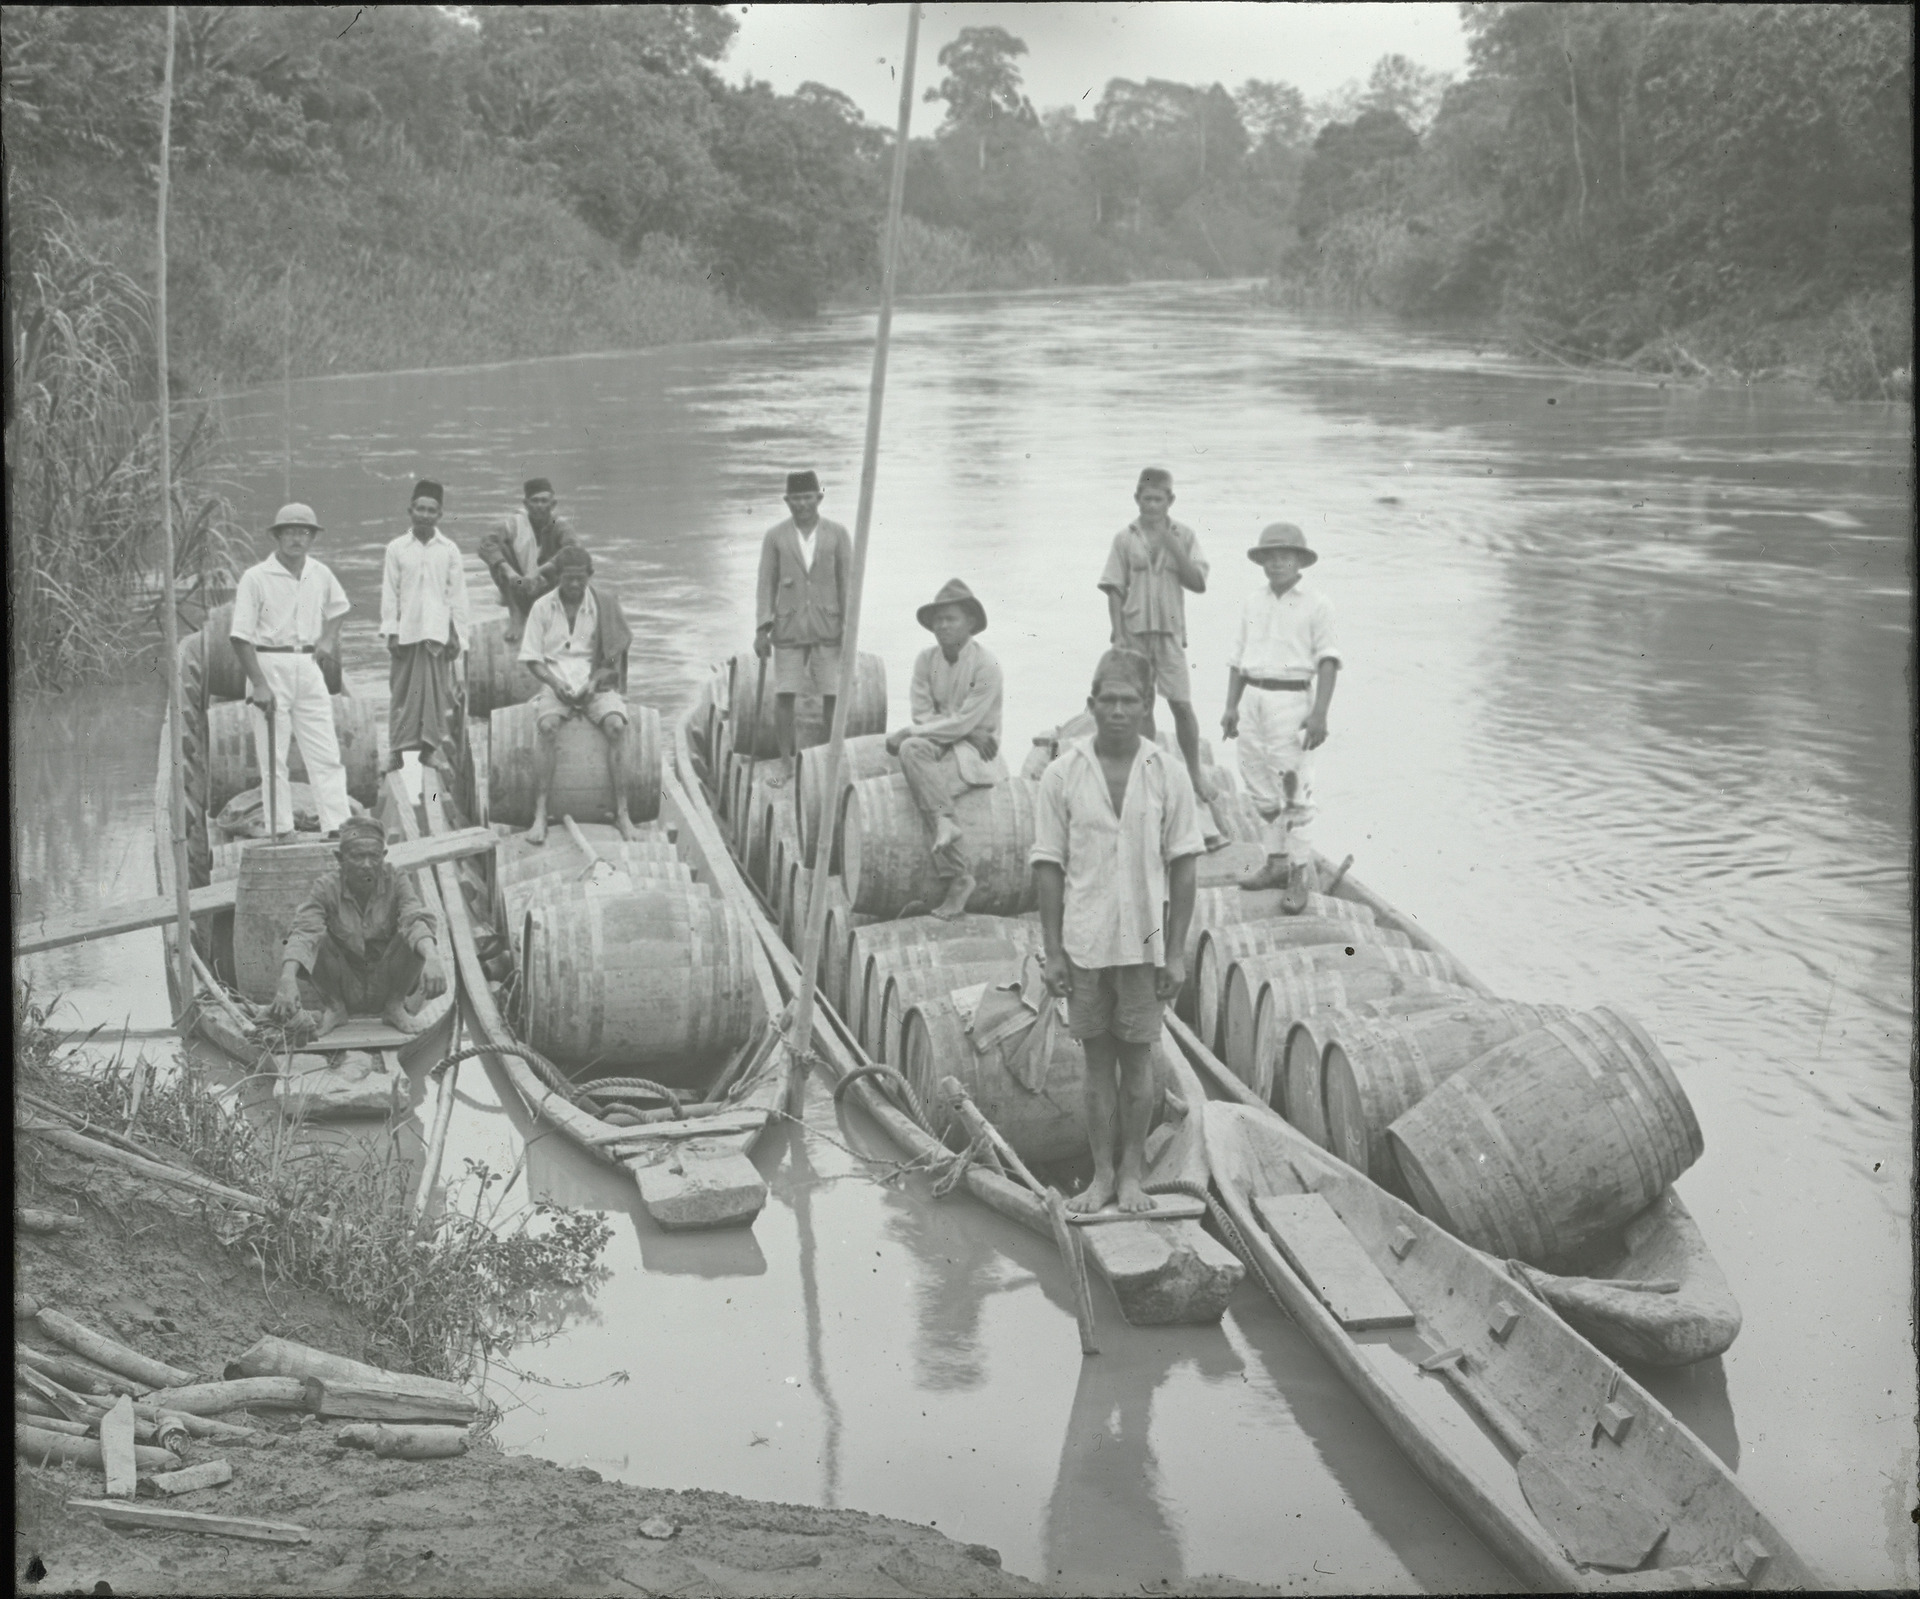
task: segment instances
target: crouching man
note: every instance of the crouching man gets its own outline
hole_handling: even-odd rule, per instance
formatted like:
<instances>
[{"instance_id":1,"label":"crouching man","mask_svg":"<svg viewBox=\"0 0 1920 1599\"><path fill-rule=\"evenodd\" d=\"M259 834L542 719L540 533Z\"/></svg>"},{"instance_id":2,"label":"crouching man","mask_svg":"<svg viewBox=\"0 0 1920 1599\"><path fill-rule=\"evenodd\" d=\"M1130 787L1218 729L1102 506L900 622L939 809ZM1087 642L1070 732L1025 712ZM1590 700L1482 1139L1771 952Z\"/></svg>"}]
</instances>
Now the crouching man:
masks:
<instances>
[{"instance_id":1,"label":"crouching man","mask_svg":"<svg viewBox=\"0 0 1920 1599\"><path fill-rule=\"evenodd\" d=\"M1110 650L1099 662L1089 703L1095 734L1068 742L1040 779L1035 808L1035 839L1030 858L1037 876L1048 988L1068 1000L1069 1029L1085 1048L1087 1124L1094 1169L1093 1182L1067 1205L1076 1212L1094 1212L1114 1203L1130 1213L1154 1208L1143 1186L1145 1142L1154 1102L1153 1053L1161 1038L1163 1006L1184 986L1186 941L1194 903L1196 858L1206 852L1193 791L1183 762L1143 736L1153 708L1154 666L1135 652Z\"/></svg>"},{"instance_id":2,"label":"crouching man","mask_svg":"<svg viewBox=\"0 0 1920 1599\"><path fill-rule=\"evenodd\" d=\"M628 809L629 719L621 687L631 635L617 597L592 586L593 558L583 547L563 546L556 558L558 586L535 600L527 616L519 657L542 686L533 701L539 740L536 808L527 843L544 844L548 823L548 801L557 762L559 727L571 716L585 716L606 739L616 825L625 840L639 838Z\"/></svg>"},{"instance_id":3,"label":"crouching man","mask_svg":"<svg viewBox=\"0 0 1920 1599\"><path fill-rule=\"evenodd\" d=\"M1007 776L999 754L1003 691L1002 671L994 657L975 641L987 625L984 608L964 583L955 578L915 614L921 625L933 633L937 642L917 658L912 685L912 725L888 735L886 748L898 757L918 809L933 831L932 853L945 895L930 913L949 921L963 914L976 885L965 840L954 814L955 801L971 787L992 787ZM908 905L902 915L925 914L929 906Z\"/></svg>"},{"instance_id":4,"label":"crouching man","mask_svg":"<svg viewBox=\"0 0 1920 1599\"><path fill-rule=\"evenodd\" d=\"M438 950L436 925L410 880L387 865L385 833L378 822L366 817L350 817L341 827L337 867L324 871L295 915L285 947L278 988L270 1013L273 1020L321 1038L354 1014L378 1014L385 1023L406 1034L417 1033L422 1025L406 1004L417 984L426 1000L445 993L447 980ZM303 972L322 996L323 1011L317 1023L300 1006L299 979Z\"/></svg>"}]
</instances>

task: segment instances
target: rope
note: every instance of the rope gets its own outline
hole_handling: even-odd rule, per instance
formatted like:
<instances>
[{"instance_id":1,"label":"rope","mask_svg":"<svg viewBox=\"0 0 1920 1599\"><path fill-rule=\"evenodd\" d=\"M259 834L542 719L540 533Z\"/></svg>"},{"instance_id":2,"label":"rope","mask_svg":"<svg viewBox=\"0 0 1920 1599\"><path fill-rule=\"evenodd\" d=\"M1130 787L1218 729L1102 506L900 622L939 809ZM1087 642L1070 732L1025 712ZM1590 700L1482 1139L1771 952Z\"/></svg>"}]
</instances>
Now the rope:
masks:
<instances>
[{"instance_id":1,"label":"rope","mask_svg":"<svg viewBox=\"0 0 1920 1599\"><path fill-rule=\"evenodd\" d=\"M832 1097L838 1106L847 1092L858 1081L871 1077L887 1089L893 1090L893 1096L903 1110L928 1137L938 1139L938 1135L931 1126L910 1081L893 1067L870 1063L847 1074L836 1086ZM815 1056L809 1065L826 1065Z\"/></svg>"},{"instance_id":2,"label":"rope","mask_svg":"<svg viewBox=\"0 0 1920 1599\"><path fill-rule=\"evenodd\" d=\"M681 1095L671 1089L650 1080L635 1077L598 1079L580 1087L584 1096L595 1099L648 1099L662 1102L671 1107L674 1119L683 1119L685 1114Z\"/></svg>"},{"instance_id":3,"label":"rope","mask_svg":"<svg viewBox=\"0 0 1920 1599\"><path fill-rule=\"evenodd\" d=\"M1265 1282L1264 1276L1256 1271L1250 1249L1232 1217L1219 1202L1206 1185L1187 1179L1165 1179L1144 1185L1147 1194L1172 1193L1199 1199L1205 1206L1209 1219L1213 1221L1223 1240L1248 1271Z\"/></svg>"}]
</instances>

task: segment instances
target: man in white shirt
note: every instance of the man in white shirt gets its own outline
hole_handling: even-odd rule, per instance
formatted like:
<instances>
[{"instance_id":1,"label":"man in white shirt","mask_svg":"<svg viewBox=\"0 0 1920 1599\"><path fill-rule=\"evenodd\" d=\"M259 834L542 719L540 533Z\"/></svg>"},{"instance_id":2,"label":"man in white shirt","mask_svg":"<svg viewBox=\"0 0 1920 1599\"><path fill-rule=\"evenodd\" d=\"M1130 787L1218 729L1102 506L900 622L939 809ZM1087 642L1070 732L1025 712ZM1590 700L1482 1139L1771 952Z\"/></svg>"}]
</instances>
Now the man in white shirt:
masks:
<instances>
[{"instance_id":1,"label":"man in white shirt","mask_svg":"<svg viewBox=\"0 0 1920 1599\"><path fill-rule=\"evenodd\" d=\"M1224 738L1240 740L1240 769L1250 798L1266 823L1266 864L1239 884L1244 889L1284 888L1282 909L1295 915L1306 909L1314 882L1313 855L1304 832L1313 815L1311 755L1328 737L1327 714L1341 661L1334 636L1333 608L1325 596L1301 581L1301 572L1319 559L1298 527L1285 522L1269 525L1247 555L1266 572L1267 583L1246 598L1232 654L1222 726Z\"/></svg>"},{"instance_id":2,"label":"man in white shirt","mask_svg":"<svg viewBox=\"0 0 1920 1599\"><path fill-rule=\"evenodd\" d=\"M629 713L621 688L631 636L616 595L589 584L594 567L590 554L578 544L563 547L556 556L557 587L536 599L529 611L518 659L542 685L533 702L538 739L536 811L525 841L533 845L544 844L547 834L549 797L556 767L560 726L572 716L584 716L606 739L615 824L625 840L640 837L629 812Z\"/></svg>"},{"instance_id":3,"label":"man in white shirt","mask_svg":"<svg viewBox=\"0 0 1920 1599\"><path fill-rule=\"evenodd\" d=\"M278 835L290 835L295 827L288 761L291 740L297 738L317 804L322 832L333 838L350 814L345 771L339 752L332 704L322 668L337 663L339 634L351 604L333 572L307 552L322 529L310 506L294 502L282 507L270 529L276 553L243 572L237 586L230 635L231 646L249 682L257 763L269 788L264 809Z\"/></svg>"},{"instance_id":4,"label":"man in white shirt","mask_svg":"<svg viewBox=\"0 0 1920 1599\"><path fill-rule=\"evenodd\" d=\"M437 529L445 494L439 482L423 479L415 485L410 503L410 530L387 545L383 573L381 627L390 655L390 769L399 770L405 749L420 749L422 761L435 766L449 782L452 778L450 751L458 709L454 665L470 631L468 593L459 547Z\"/></svg>"},{"instance_id":5,"label":"man in white shirt","mask_svg":"<svg viewBox=\"0 0 1920 1599\"><path fill-rule=\"evenodd\" d=\"M1182 761L1142 735L1152 713L1156 664L1136 652L1109 650L1098 665L1088 705L1097 729L1092 737L1071 741L1039 779L1031 860L1037 882L1048 988L1068 1000L1068 1029L1085 1047L1087 1124L1095 1174L1087 1189L1067 1204L1082 1214L1116 1204L1125 1213L1152 1210L1154 1201L1144 1190L1144 1147L1154 1102L1153 1052L1161 1037L1164 1005L1184 986L1187 939L1194 903L1197 858L1206 850L1191 784Z\"/></svg>"}]
</instances>

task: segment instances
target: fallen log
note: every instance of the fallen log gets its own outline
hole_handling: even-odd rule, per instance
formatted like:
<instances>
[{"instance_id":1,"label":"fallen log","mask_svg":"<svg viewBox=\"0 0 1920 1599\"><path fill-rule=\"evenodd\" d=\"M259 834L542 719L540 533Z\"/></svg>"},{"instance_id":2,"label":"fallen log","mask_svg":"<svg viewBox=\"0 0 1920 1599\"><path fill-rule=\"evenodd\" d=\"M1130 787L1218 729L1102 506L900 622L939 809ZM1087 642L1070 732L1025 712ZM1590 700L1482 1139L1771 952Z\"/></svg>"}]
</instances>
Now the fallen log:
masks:
<instances>
[{"instance_id":1,"label":"fallen log","mask_svg":"<svg viewBox=\"0 0 1920 1599\"><path fill-rule=\"evenodd\" d=\"M15 1421L16 1452L34 1464L67 1463L104 1470L101 1444L97 1439L76 1437L44 1429L32 1424ZM141 1471L169 1469L178 1465L178 1458L164 1449L134 1445L136 1469Z\"/></svg>"},{"instance_id":2,"label":"fallen log","mask_svg":"<svg viewBox=\"0 0 1920 1599\"><path fill-rule=\"evenodd\" d=\"M17 956L172 923L178 915L177 901L170 895L125 903L77 915L43 917L17 924L14 951ZM490 828L475 827L419 840L402 841L388 846L386 864L401 872L492 852L498 840ZM188 907L195 916L234 908L237 878L191 890Z\"/></svg>"},{"instance_id":3,"label":"fallen log","mask_svg":"<svg viewBox=\"0 0 1920 1599\"><path fill-rule=\"evenodd\" d=\"M38 1301L28 1294L16 1292L14 1296L14 1317L16 1321L32 1319L38 1312Z\"/></svg>"},{"instance_id":4,"label":"fallen log","mask_svg":"<svg viewBox=\"0 0 1920 1599\"><path fill-rule=\"evenodd\" d=\"M208 1383L157 1390L147 1397L154 1407L186 1415L215 1415L231 1410L257 1405L273 1408L296 1409L308 1408L307 1388L299 1379L269 1376Z\"/></svg>"},{"instance_id":5,"label":"fallen log","mask_svg":"<svg viewBox=\"0 0 1920 1599\"><path fill-rule=\"evenodd\" d=\"M114 1395L125 1392L140 1398L150 1386L67 1357L51 1355L27 1345L16 1343L16 1366L35 1370L81 1396Z\"/></svg>"},{"instance_id":6,"label":"fallen log","mask_svg":"<svg viewBox=\"0 0 1920 1599\"><path fill-rule=\"evenodd\" d=\"M23 1390L40 1404L68 1420L91 1422L96 1419L99 1408L29 1364L16 1363L16 1396Z\"/></svg>"},{"instance_id":7,"label":"fallen log","mask_svg":"<svg viewBox=\"0 0 1920 1599\"><path fill-rule=\"evenodd\" d=\"M16 1122L16 1126L56 1146L98 1161L119 1165L155 1180L260 1214L266 1214L269 1208L263 1200L200 1175L128 1152L52 1123L30 1117Z\"/></svg>"},{"instance_id":8,"label":"fallen log","mask_svg":"<svg viewBox=\"0 0 1920 1599\"><path fill-rule=\"evenodd\" d=\"M69 1499L66 1508L93 1513L108 1525L166 1531L189 1532L284 1544L302 1544L310 1541L309 1530L296 1525L218 1516L200 1512L127 1504L111 1500Z\"/></svg>"},{"instance_id":9,"label":"fallen log","mask_svg":"<svg viewBox=\"0 0 1920 1599\"><path fill-rule=\"evenodd\" d=\"M102 1455L106 1498L131 1499L136 1491L137 1468L135 1462L134 1416L132 1398L122 1395L99 1422L99 1438Z\"/></svg>"},{"instance_id":10,"label":"fallen log","mask_svg":"<svg viewBox=\"0 0 1920 1599\"><path fill-rule=\"evenodd\" d=\"M455 1426L392 1426L381 1423L344 1427L334 1440L341 1447L369 1449L376 1457L415 1460L458 1457L468 1449L466 1429Z\"/></svg>"},{"instance_id":11,"label":"fallen log","mask_svg":"<svg viewBox=\"0 0 1920 1599\"><path fill-rule=\"evenodd\" d=\"M156 1473L140 1480L138 1487L141 1493L151 1495L175 1495L223 1485L233 1480L233 1469L226 1460L216 1460L169 1472Z\"/></svg>"},{"instance_id":12,"label":"fallen log","mask_svg":"<svg viewBox=\"0 0 1920 1599\"><path fill-rule=\"evenodd\" d=\"M459 1385L439 1379L393 1372L370 1364L277 1337L265 1336L227 1365L222 1375L228 1379L264 1376L312 1378L378 1386L394 1384L421 1395L439 1395L451 1404L464 1404L476 1414L478 1406Z\"/></svg>"},{"instance_id":13,"label":"fallen log","mask_svg":"<svg viewBox=\"0 0 1920 1599\"><path fill-rule=\"evenodd\" d=\"M15 1210L15 1222L18 1230L37 1235L69 1234L84 1231L86 1224L84 1218L59 1212L27 1207Z\"/></svg>"},{"instance_id":14,"label":"fallen log","mask_svg":"<svg viewBox=\"0 0 1920 1599\"><path fill-rule=\"evenodd\" d=\"M450 1399L441 1390L444 1385L423 1380L401 1378L380 1384L331 1378L309 1378L304 1383L305 1403L319 1418L407 1423L438 1423L465 1426L477 1413L477 1405L462 1392ZM253 1379L279 1381L286 1379Z\"/></svg>"},{"instance_id":15,"label":"fallen log","mask_svg":"<svg viewBox=\"0 0 1920 1599\"><path fill-rule=\"evenodd\" d=\"M101 1366L153 1388L177 1387L196 1383L200 1375L148 1357L110 1337L96 1332L62 1313L49 1308L42 1308L35 1319L38 1326L49 1336L69 1349Z\"/></svg>"}]
</instances>

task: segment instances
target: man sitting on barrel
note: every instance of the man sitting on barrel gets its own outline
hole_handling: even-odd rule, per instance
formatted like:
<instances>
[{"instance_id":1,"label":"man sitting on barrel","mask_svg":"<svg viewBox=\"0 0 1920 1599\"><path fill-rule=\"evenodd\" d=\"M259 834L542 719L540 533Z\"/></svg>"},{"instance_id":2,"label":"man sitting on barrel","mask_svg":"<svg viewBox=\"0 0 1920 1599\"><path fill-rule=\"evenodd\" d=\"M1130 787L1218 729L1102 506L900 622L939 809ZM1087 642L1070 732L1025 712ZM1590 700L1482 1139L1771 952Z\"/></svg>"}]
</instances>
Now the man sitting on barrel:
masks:
<instances>
[{"instance_id":1,"label":"man sitting on barrel","mask_svg":"<svg viewBox=\"0 0 1920 1599\"><path fill-rule=\"evenodd\" d=\"M1152 712L1155 666L1141 654L1115 649L1101 657L1088 703L1097 729L1092 737L1070 741L1041 777L1035 803L1035 836L1030 858L1037 879L1048 988L1068 1000L1069 1030L1085 1047L1087 1124L1095 1174L1087 1189L1067 1203L1073 1212L1093 1212L1115 1203L1125 1213L1152 1210L1154 1200L1144 1191L1144 1146L1154 1104L1154 1051L1161 1037L1163 1007L1184 986L1186 939L1193 911L1197 857L1205 852L1195 797L1184 763L1142 735Z\"/></svg>"},{"instance_id":2,"label":"man sitting on barrel","mask_svg":"<svg viewBox=\"0 0 1920 1599\"><path fill-rule=\"evenodd\" d=\"M937 644L921 653L916 662L911 693L913 724L890 734L885 742L889 753L897 755L919 811L933 829L933 858L945 895L930 913L948 921L963 915L976 885L963 834L954 816L955 801L971 787L992 787L1007 776L999 754L1003 691L1002 669L975 637L987 627L985 609L962 581L954 579L916 613L919 624L933 633ZM902 915L927 914L924 901L907 905Z\"/></svg>"},{"instance_id":3,"label":"man sitting on barrel","mask_svg":"<svg viewBox=\"0 0 1920 1599\"><path fill-rule=\"evenodd\" d=\"M323 871L294 917L284 949L280 980L270 1013L273 1020L321 1038L354 1014L378 1014L388 1025L407 1034L417 1033L422 1025L405 1003L417 984L428 1000L445 992L447 980L437 949L436 924L407 875L397 872L386 863L386 838L381 824L368 817L351 817L341 825L337 867ZM299 979L303 972L321 994L324 1008L316 1026L300 1005Z\"/></svg>"},{"instance_id":4,"label":"man sitting on barrel","mask_svg":"<svg viewBox=\"0 0 1920 1599\"><path fill-rule=\"evenodd\" d=\"M538 731L537 797L533 822L526 836L529 845L545 843L548 804L558 756L558 734L563 721L584 715L606 738L615 823L625 840L639 837L628 810L629 718L622 688L631 634L616 595L596 590L589 580L595 566L589 553L576 544L558 551L558 586L536 600L529 611L519 657L542 686L532 702Z\"/></svg>"}]
</instances>

